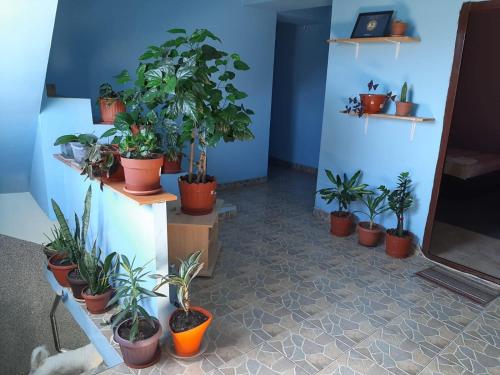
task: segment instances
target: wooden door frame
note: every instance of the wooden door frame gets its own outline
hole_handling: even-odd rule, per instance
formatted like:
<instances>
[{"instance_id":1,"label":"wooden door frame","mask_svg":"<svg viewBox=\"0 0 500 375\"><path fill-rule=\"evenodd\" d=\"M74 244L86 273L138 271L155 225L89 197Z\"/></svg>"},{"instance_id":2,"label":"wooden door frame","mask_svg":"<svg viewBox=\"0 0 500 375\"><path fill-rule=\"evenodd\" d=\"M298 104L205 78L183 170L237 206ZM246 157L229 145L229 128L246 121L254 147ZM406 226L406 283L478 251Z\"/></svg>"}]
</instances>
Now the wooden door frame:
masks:
<instances>
[{"instance_id":1,"label":"wooden door frame","mask_svg":"<svg viewBox=\"0 0 500 375\"><path fill-rule=\"evenodd\" d=\"M492 0L480 2L468 2L464 3L460 12L452 69L446 104L442 133L431 198L427 220L425 228L422 250L425 256L430 259L460 271L468 273L498 284L500 284L500 279L463 265L440 257L430 253L430 247L437 206L444 167L446 154L452 122L455 100L459 81L462 59L470 12L472 11L497 9L500 8L500 0Z\"/></svg>"}]
</instances>

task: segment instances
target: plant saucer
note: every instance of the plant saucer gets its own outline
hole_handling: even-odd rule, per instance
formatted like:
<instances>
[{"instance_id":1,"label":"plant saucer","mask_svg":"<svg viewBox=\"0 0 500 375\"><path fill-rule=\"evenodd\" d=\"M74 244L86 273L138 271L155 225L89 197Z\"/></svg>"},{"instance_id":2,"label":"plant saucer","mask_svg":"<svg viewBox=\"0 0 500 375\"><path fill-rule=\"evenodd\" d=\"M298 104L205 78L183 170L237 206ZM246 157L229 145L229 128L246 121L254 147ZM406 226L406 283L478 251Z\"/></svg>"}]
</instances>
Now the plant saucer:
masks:
<instances>
[{"instance_id":1,"label":"plant saucer","mask_svg":"<svg viewBox=\"0 0 500 375\"><path fill-rule=\"evenodd\" d=\"M201 344L199 352L192 356L182 356L175 353L175 351L172 340L170 339L169 339L166 345L167 352L173 357L180 360L188 360L195 359L200 356L207 350L208 346L208 341L204 339Z\"/></svg>"}]
</instances>

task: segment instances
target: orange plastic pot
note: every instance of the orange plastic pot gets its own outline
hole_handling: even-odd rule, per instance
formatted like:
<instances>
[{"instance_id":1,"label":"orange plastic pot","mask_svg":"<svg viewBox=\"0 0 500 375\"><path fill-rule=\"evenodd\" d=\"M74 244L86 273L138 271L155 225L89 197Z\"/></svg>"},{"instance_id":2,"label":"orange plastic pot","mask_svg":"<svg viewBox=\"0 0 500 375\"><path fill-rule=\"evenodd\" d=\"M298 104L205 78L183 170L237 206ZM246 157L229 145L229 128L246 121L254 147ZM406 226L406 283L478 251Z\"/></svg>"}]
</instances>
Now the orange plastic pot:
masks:
<instances>
[{"instance_id":1,"label":"orange plastic pot","mask_svg":"<svg viewBox=\"0 0 500 375\"><path fill-rule=\"evenodd\" d=\"M68 281L68 274L73 270L77 268L77 265L72 263L63 265L54 264L56 260L61 260L65 258L62 254L55 254L49 258L48 265L54 276L59 284L64 287L69 287L70 285Z\"/></svg>"},{"instance_id":2,"label":"orange plastic pot","mask_svg":"<svg viewBox=\"0 0 500 375\"><path fill-rule=\"evenodd\" d=\"M407 27L407 23L399 21L394 21L391 26L391 36L404 36L406 33Z\"/></svg>"},{"instance_id":3,"label":"orange plastic pot","mask_svg":"<svg viewBox=\"0 0 500 375\"><path fill-rule=\"evenodd\" d=\"M162 174L172 174L179 173L181 170L182 158L182 154L179 154L177 160L173 161L169 161L165 156L164 159L162 169Z\"/></svg>"},{"instance_id":4,"label":"orange plastic pot","mask_svg":"<svg viewBox=\"0 0 500 375\"><path fill-rule=\"evenodd\" d=\"M187 331L176 333L170 328L174 349L176 354L183 357L190 357L196 355L199 351L205 333L212 321L213 317L210 312L200 307L191 307L190 311L197 311L208 317L206 321L200 325ZM170 326L170 317L169 322L169 328Z\"/></svg>"},{"instance_id":5,"label":"orange plastic pot","mask_svg":"<svg viewBox=\"0 0 500 375\"><path fill-rule=\"evenodd\" d=\"M216 191L217 183L214 177L212 181L204 183L187 183L187 176L184 176L179 179L179 189L181 197L181 209L183 213L190 215L203 215L210 214L213 210L216 199Z\"/></svg>"},{"instance_id":6,"label":"orange plastic pot","mask_svg":"<svg viewBox=\"0 0 500 375\"><path fill-rule=\"evenodd\" d=\"M358 243L363 246L369 247L373 247L377 246L380 240L382 231L380 226L376 224L373 225L372 229L370 229L370 222L359 222L358 225Z\"/></svg>"},{"instance_id":7,"label":"orange plastic pot","mask_svg":"<svg viewBox=\"0 0 500 375\"><path fill-rule=\"evenodd\" d=\"M408 234L402 237L397 236L390 233L395 230L388 230L386 233L386 251L387 255L396 258L405 258L409 256L412 240L412 235Z\"/></svg>"},{"instance_id":8,"label":"orange plastic pot","mask_svg":"<svg viewBox=\"0 0 500 375\"><path fill-rule=\"evenodd\" d=\"M363 106L364 113L369 114L375 114L380 113L384 106L387 98L386 95L380 94L360 94L360 98Z\"/></svg>"},{"instance_id":9,"label":"orange plastic pot","mask_svg":"<svg viewBox=\"0 0 500 375\"><path fill-rule=\"evenodd\" d=\"M104 98L100 98L99 103L102 121L102 123L109 124L113 124L117 113L125 112L125 107L124 103L120 100L111 98L111 99Z\"/></svg>"},{"instance_id":10,"label":"orange plastic pot","mask_svg":"<svg viewBox=\"0 0 500 375\"><path fill-rule=\"evenodd\" d=\"M413 103L409 102L396 102L396 115L399 116L409 116L411 113L413 109Z\"/></svg>"},{"instance_id":11,"label":"orange plastic pot","mask_svg":"<svg viewBox=\"0 0 500 375\"><path fill-rule=\"evenodd\" d=\"M334 235L340 237L346 237L353 233L353 226L354 222L352 216L349 212L340 212L336 211L331 213L331 218L330 222L331 226L330 232Z\"/></svg>"},{"instance_id":12,"label":"orange plastic pot","mask_svg":"<svg viewBox=\"0 0 500 375\"><path fill-rule=\"evenodd\" d=\"M124 169L125 179L125 186L124 190L129 193L135 195L149 195L159 193L162 189L160 183L161 168L163 164L163 155L160 155L153 159L132 159L121 157L120 161Z\"/></svg>"}]
</instances>

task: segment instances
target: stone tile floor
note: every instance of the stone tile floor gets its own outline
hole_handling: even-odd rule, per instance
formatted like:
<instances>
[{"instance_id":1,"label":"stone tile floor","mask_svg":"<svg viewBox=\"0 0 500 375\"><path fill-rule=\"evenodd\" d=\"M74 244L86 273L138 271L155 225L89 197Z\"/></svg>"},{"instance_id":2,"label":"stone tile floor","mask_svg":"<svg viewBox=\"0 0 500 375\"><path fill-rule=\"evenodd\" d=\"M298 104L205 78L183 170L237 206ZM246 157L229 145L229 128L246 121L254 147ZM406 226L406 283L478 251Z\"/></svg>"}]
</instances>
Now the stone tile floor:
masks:
<instances>
[{"instance_id":1,"label":"stone tile floor","mask_svg":"<svg viewBox=\"0 0 500 375\"><path fill-rule=\"evenodd\" d=\"M227 201L237 205L239 215L221 223L220 236L222 247L213 278L194 280L192 302L214 312L215 319L207 334L208 350L199 358L190 362L175 360L165 354L162 361L153 368L132 372L139 374L380 374L500 374L500 299L495 300L485 308L414 276L415 272L431 265L426 259L416 256L403 260L392 259L385 255L383 247L369 249L358 246L355 237L340 239L329 235L328 224L312 216L315 182L312 176L296 172L273 169L267 184L224 191L219 194ZM116 368L114 374L129 373L127 369Z\"/></svg>"}]
</instances>

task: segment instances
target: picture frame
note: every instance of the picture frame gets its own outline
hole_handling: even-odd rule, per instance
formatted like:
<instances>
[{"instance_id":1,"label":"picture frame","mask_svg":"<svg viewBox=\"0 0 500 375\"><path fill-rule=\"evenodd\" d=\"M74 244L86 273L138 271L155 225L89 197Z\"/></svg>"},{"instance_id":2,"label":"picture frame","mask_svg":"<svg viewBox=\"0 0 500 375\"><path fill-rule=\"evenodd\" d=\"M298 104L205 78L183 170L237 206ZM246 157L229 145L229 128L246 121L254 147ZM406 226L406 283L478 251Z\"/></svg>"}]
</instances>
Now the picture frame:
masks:
<instances>
[{"instance_id":1,"label":"picture frame","mask_svg":"<svg viewBox=\"0 0 500 375\"><path fill-rule=\"evenodd\" d=\"M394 13L393 9L389 11L369 12L359 14L351 36L351 38L367 38L382 37L390 35L390 31L391 21Z\"/></svg>"}]
</instances>

